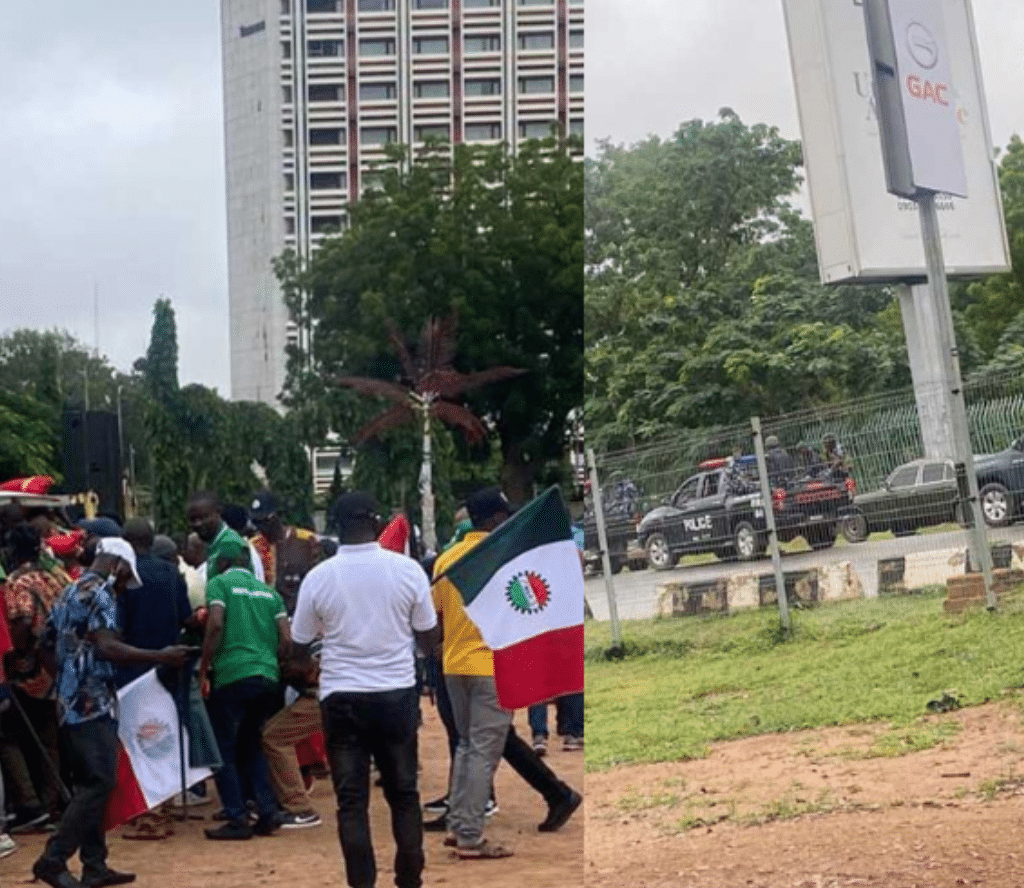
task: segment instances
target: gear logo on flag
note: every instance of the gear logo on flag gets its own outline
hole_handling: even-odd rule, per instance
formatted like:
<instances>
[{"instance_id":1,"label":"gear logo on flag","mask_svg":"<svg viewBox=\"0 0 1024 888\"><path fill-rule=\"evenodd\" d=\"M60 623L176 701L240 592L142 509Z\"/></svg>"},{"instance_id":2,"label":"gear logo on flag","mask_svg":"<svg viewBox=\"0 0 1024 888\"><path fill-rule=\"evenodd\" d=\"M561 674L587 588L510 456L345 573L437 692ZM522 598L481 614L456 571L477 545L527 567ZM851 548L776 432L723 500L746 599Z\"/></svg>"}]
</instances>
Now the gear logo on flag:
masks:
<instances>
[{"instance_id":1,"label":"gear logo on flag","mask_svg":"<svg viewBox=\"0 0 1024 888\"><path fill-rule=\"evenodd\" d=\"M150 719L139 726L136 737L140 750L150 759L159 760L164 758L174 750L175 738L171 728L167 723L159 719Z\"/></svg>"},{"instance_id":2,"label":"gear logo on flag","mask_svg":"<svg viewBox=\"0 0 1024 888\"><path fill-rule=\"evenodd\" d=\"M538 574L532 571L523 571L513 575L506 588L506 598L515 610L522 614L527 615L539 613L548 605L550 598L550 588L545 580Z\"/></svg>"}]
</instances>

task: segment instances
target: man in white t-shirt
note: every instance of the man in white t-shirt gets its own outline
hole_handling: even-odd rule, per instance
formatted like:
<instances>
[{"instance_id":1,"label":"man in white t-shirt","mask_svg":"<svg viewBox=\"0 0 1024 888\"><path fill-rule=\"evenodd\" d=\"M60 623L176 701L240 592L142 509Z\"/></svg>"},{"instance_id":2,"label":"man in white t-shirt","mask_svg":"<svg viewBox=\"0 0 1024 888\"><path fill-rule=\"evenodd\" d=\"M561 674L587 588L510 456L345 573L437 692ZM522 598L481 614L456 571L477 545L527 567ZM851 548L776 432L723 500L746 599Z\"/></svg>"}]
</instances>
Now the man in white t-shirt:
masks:
<instances>
[{"instance_id":1,"label":"man in white t-shirt","mask_svg":"<svg viewBox=\"0 0 1024 888\"><path fill-rule=\"evenodd\" d=\"M424 862L422 822L417 784L419 703L415 680L414 649L417 642L426 654L435 652L439 637L428 579L417 561L381 548L376 539L381 527L377 504L367 493L353 492L340 496L333 509L341 541L336 555L314 567L302 580L292 624L293 642L299 649L322 637L319 696L327 750L337 797L339 835L350 888L372 888L376 883L376 866L368 819L371 757L378 765L386 799L392 811L392 826L396 845L395 878L396 888L421 888Z\"/></svg>"}]
</instances>

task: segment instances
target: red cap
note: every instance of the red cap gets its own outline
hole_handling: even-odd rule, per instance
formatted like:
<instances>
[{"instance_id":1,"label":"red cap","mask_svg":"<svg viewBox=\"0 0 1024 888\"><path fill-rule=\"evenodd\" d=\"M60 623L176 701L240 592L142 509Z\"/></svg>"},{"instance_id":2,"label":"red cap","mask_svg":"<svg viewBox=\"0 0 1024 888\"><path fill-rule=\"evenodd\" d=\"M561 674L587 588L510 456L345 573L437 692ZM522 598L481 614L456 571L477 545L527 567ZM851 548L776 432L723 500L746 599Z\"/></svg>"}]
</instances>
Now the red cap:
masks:
<instances>
[{"instance_id":1,"label":"red cap","mask_svg":"<svg viewBox=\"0 0 1024 888\"><path fill-rule=\"evenodd\" d=\"M76 529L63 534L59 534L51 536L46 539L46 543L54 554L58 557L63 558L72 556L80 546L85 534L83 531Z\"/></svg>"}]
</instances>

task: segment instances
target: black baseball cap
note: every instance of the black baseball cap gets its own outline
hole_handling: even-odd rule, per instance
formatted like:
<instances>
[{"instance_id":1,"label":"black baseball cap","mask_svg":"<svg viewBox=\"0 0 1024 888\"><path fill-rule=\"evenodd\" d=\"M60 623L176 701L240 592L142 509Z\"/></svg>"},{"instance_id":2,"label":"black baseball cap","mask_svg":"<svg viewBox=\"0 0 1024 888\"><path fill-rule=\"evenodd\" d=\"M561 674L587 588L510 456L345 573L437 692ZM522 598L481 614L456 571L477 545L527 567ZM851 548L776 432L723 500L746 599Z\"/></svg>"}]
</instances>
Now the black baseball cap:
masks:
<instances>
[{"instance_id":1,"label":"black baseball cap","mask_svg":"<svg viewBox=\"0 0 1024 888\"><path fill-rule=\"evenodd\" d=\"M257 492L254 497L249 506L249 515L254 521L264 519L277 512L278 508L277 499L270 490L264 489Z\"/></svg>"},{"instance_id":2,"label":"black baseball cap","mask_svg":"<svg viewBox=\"0 0 1024 888\"><path fill-rule=\"evenodd\" d=\"M516 511L499 486L491 486L477 491L466 498L466 507L474 527L478 527L494 515L502 512L512 515Z\"/></svg>"},{"instance_id":3,"label":"black baseball cap","mask_svg":"<svg viewBox=\"0 0 1024 888\"><path fill-rule=\"evenodd\" d=\"M112 537L119 537L123 534L123 529L117 522L110 518L106 517L99 517L90 519L80 519L76 524L76 526L86 531L87 534L103 538Z\"/></svg>"},{"instance_id":4,"label":"black baseball cap","mask_svg":"<svg viewBox=\"0 0 1024 888\"><path fill-rule=\"evenodd\" d=\"M335 502L333 510L335 524L342 525L351 520L377 518L379 513L379 506L374 497L367 493L360 491L353 491L339 496Z\"/></svg>"}]
</instances>

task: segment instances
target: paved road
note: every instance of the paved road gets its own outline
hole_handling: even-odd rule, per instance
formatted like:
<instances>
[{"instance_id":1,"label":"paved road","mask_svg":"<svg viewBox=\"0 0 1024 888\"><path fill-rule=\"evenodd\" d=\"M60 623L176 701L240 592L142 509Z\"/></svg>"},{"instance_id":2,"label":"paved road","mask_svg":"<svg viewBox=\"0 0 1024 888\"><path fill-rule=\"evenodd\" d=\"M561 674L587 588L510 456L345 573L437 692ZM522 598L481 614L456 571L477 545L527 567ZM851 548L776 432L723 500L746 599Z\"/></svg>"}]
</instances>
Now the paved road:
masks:
<instances>
[{"instance_id":1,"label":"paved road","mask_svg":"<svg viewBox=\"0 0 1024 888\"><path fill-rule=\"evenodd\" d=\"M877 596L877 563L879 559L897 557L906 554L967 547L969 535L960 529L941 533L919 534L895 539L870 541L854 545L839 544L833 549L816 552L811 551L782 555L783 570L803 570L832 563L849 561L859 577L867 597ZM750 563L718 562L657 572L649 569L633 573L627 569L612 578L620 619L642 619L654 616L657 608L657 587L667 582L677 581L710 581L738 573L770 573L772 569L770 558ZM597 620L608 620L608 605L606 585L602 575L587 578L585 585L585 594ZM1024 523L1006 528L987 530L990 542L1024 542Z\"/></svg>"}]
</instances>

